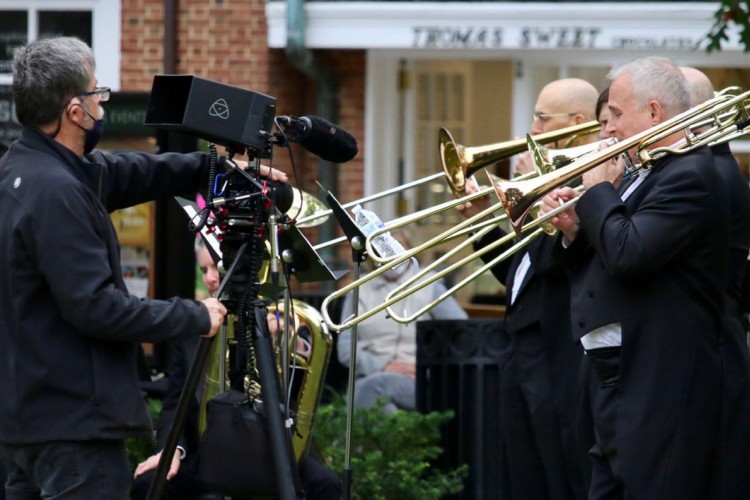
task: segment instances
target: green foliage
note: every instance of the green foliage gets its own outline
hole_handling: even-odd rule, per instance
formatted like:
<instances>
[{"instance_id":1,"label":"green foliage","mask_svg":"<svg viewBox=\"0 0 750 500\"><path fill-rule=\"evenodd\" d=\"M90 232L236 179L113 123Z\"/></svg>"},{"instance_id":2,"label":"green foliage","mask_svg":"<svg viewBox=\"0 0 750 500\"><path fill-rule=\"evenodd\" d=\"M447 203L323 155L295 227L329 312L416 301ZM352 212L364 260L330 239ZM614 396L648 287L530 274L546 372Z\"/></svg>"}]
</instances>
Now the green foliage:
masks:
<instances>
[{"instance_id":1,"label":"green foliage","mask_svg":"<svg viewBox=\"0 0 750 500\"><path fill-rule=\"evenodd\" d=\"M432 500L460 492L463 488L463 479L468 475L468 466L464 465L446 473L433 467L433 463L444 451L439 445L441 425L454 417L453 412L434 412L426 414L415 412L399 411L387 416L381 410L382 405L369 409L359 408L353 414L351 466L353 482L352 497L358 499L375 500L396 499ZM345 458L346 403L341 395L332 396L330 404L321 406L316 413L313 447L332 469L342 474Z\"/></svg>"},{"instance_id":2,"label":"green foliage","mask_svg":"<svg viewBox=\"0 0 750 500\"><path fill-rule=\"evenodd\" d=\"M131 471L135 471L136 465L155 453L155 444L154 439L148 439L144 437L134 437L126 439L126 449ZM155 422L161 410L162 404L161 400L146 398L146 402L153 422Z\"/></svg>"},{"instance_id":3,"label":"green foliage","mask_svg":"<svg viewBox=\"0 0 750 500\"><path fill-rule=\"evenodd\" d=\"M728 30L735 23L739 29L740 41L744 48L744 52L750 51L750 0L720 0L719 7L714 14L714 23L711 28L705 39L706 43L706 51L709 53L716 51L720 51L722 47L722 43L729 40Z\"/></svg>"}]
</instances>

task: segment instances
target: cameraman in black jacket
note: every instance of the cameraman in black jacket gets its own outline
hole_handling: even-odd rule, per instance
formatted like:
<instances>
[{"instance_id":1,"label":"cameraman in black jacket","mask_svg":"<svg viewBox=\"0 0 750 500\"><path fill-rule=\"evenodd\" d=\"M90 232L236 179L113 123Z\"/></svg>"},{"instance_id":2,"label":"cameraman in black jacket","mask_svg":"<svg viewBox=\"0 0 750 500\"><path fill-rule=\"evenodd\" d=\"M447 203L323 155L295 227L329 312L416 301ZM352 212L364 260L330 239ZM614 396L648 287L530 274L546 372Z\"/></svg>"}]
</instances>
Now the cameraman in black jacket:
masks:
<instances>
[{"instance_id":1,"label":"cameraman in black jacket","mask_svg":"<svg viewBox=\"0 0 750 500\"><path fill-rule=\"evenodd\" d=\"M0 292L0 439L7 474L6 493L11 497L125 499L128 495L131 479L123 440L138 434L150 435L151 425L138 385L136 354L137 343L216 335L227 311L218 300L144 300L129 294L121 274L119 244L109 216L110 211L177 194L194 192L207 183L209 158L203 154L92 153L102 132L104 112L100 104L109 98L109 88L97 86L92 49L74 37L38 40L15 52L13 75L13 92L18 118L24 126L23 135L0 160Z\"/></svg>"}]
</instances>

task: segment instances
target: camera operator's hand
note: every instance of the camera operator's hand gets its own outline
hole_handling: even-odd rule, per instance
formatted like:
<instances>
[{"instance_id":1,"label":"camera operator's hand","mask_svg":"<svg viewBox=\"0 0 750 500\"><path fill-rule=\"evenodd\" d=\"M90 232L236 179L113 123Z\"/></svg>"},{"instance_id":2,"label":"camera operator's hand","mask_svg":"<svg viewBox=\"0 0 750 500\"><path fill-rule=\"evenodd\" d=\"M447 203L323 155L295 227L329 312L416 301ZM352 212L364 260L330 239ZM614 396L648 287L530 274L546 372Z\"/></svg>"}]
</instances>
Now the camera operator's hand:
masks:
<instances>
[{"instance_id":1,"label":"camera operator's hand","mask_svg":"<svg viewBox=\"0 0 750 500\"><path fill-rule=\"evenodd\" d=\"M260 175L274 181L284 182L288 182L288 178L287 174L279 170L264 165L260 165Z\"/></svg>"},{"instance_id":2,"label":"camera operator's hand","mask_svg":"<svg viewBox=\"0 0 750 500\"><path fill-rule=\"evenodd\" d=\"M215 298L208 298L201 301L207 308L211 319L211 326L210 331L202 336L206 338L211 338L217 333L222 324L227 313L225 306L220 301Z\"/></svg>"},{"instance_id":3,"label":"camera operator's hand","mask_svg":"<svg viewBox=\"0 0 750 500\"><path fill-rule=\"evenodd\" d=\"M287 174L279 170L269 167L265 165L260 165L260 175L271 180L281 182L288 182L288 178ZM234 160L238 167L244 170L248 169L248 162L244 160Z\"/></svg>"},{"instance_id":4,"label":"camera operator's hand","mask_svg":"<svg viewBox=\"0 0 750 500\"><path fill-rule=\"evenodd\" d=\"M160 451L138 464L133 477L135 478L149 471L154 470L157 468L161 455L161 451ZM181 451L176 448L167 476L167 480L169 480L176 476L179 470L181 462L180 461Z\"/></svg>"}]
</instances>

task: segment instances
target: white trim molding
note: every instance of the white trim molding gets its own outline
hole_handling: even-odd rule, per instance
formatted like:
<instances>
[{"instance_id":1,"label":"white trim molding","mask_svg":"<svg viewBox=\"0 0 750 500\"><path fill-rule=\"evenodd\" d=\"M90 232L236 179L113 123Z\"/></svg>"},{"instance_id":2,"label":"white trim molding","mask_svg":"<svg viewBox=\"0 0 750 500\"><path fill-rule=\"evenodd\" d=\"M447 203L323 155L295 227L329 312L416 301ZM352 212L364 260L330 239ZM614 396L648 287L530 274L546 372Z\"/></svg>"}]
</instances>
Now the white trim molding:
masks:
<instances>
[{"instance_id":1,"label":"white trim molding","mask_svg":"<svg viewBox=\"0 0 750 500\"><path fill-rule=\"evenodd\" d=\"M699 44L712 25L716 2L604 2L600 3L502 2L459 3L452 2L305 2L307 21L306 46L316 49L396 49L482 51L527 50L620 51L691 51ZM269 48L283 48L286 44L286 1L271 1L266 4ZM734 52L743 50L735 33L724 45L723 51Z\"/></svg>"}]
</instances>

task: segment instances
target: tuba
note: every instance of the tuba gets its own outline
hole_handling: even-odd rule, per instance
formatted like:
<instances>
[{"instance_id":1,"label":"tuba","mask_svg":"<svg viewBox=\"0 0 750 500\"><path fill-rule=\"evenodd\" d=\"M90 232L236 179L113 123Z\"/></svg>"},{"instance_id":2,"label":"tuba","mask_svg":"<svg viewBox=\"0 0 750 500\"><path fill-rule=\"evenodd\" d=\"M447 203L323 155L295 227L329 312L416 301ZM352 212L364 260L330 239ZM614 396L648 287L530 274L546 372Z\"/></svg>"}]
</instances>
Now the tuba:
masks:
<instances>
[{"instance_id":1,"label":"tuba","mask_svg":"<svg viewBox=\"0 0 750 500\"><path fill-rule=\"evenodd\" d=\"M283 350L281 343L284 337L280 332L273 341L276 365L281 374L283 365L282 352L288 352L288 365L294 399L291 403L295 416L295 425L293 429L292 444L295 457L298 463L305 459L309 449L315 415L323 393L325 377L332 347L332 337L319 312L310 305L296 299L291 301L292 319L292 330L289 337L289 348ZM235 342L233 328L234 321L229 320L227 326L217 336L210 359L207 365L201 394L199 424L200 431L204 431L206 424L206 402L213 397L229 389L228 364L229 346ZM305 355L298 353L296 348L298 335L304 335L304 343L308 348ZM283 304L269 306L269 313L278 313L286 318ZM246 392L259 393L259 385L249 386L258 382L249 382L246 376L245 386Z\"/></svg>"}]
</instances>

